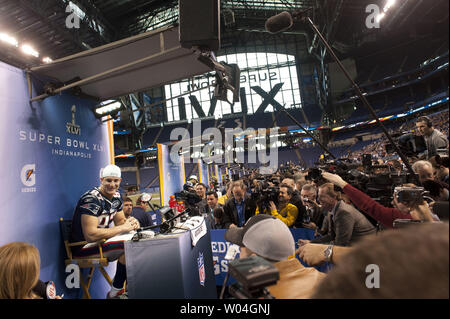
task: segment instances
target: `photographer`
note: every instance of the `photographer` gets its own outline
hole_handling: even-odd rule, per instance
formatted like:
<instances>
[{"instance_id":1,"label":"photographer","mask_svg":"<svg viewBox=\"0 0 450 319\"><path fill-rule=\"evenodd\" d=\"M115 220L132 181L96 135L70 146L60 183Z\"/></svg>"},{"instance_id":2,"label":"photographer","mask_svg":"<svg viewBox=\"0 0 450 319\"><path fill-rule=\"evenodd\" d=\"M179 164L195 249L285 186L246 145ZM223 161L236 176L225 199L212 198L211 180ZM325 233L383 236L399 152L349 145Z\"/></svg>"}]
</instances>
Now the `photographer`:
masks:
<instances>
[{"instance_id":1,"label":"photographer","mask_svg":"<svg viewBox=\"0 0 450 319\"><path fill-rule=\"evenodd\" d=\"M349 246L362 238L362 237L376 233L376 229L365 216L352 206L347 204L341 200L339 200L338 193L335 192L333 184L329 183L319 186L318 199L323 208L328 211L329 227L328 234L320 238L311 241L311 243L327 243L334 242L335 245L342 246Z\"/></svg>"},{"instance_id":2,"label":"photographer","mask_svg":"<svg viewBox=\"0 0 450 319\"><path fill-rule=\"evenodd\" d=\"M320 208L317 202L317 187L313 184L305 184L301 190L301 200L303 204L306 209L305 219L297 220L296 225L299 225L299 227L302 227L314 229L321 232L324 221L327 212Z\"/></svg>"},{"instance_id":3,"label":"photographer","mask_svg":"<svg viewBox=\"0 0 450 319\"><path fill-rule=\"evenodd\" d=\"M297 207L298 213L298 215L294 224L294 227L298 228L301 227L306 227L308 226L303 226L305 215L306 217L306 209L302 201L300 193L300 190L296 190L294 179L290 178L284 178L281 183L289 186L294 190L291 198L290 203ZM306 222L310 222L307 219Z\"/></svg>"},{"instance_id":4,"label":"photographer","mask_svg":"<svg viewBox=\"0 0 450 319\"><path fill-rule=\"evenodd\" d=\"M325 179L342 189L344 193L348 195L357 208L374 218L388 228L393 228L393 224L396 219L410 219L428 221L433 221L429 208L425 201L417 204L416 203L408 204L398 202L395 195L393 202L396 208L389 208L380 204L342 179L340 176L326 172L325 171L322 175Z\"/></svg>"},{"instance_id":5,"label":"photographer","mask_svg":"<svg viewBox=\"0 0 450 319\"><path fill-rule=\"evenodd\" d=\"M296 206L290 203L293 193L293 188L286 184L281 184L280 189L278 200L278 208L273 201L269 201L270 207L263 210L265 214L270 214L275 217L279 219L283 222L289 227L293 226L297 218L298 214L298 210ZM260 213L258 206L256 209L256 216Z\"/></svg>"},{"instance_id":6,"label":"photographer","mask_svg":"<svg viewBox=\"0 0 450 319\"><path fill-rule=\"evenodd\" d=\"M192 183L188 181L184 184L182 192L174 194L177 200L181 200L185 203L186 207L186 212L187 210L190 216L202 216L203 213L205 213L205 207L202 203L202 198L196 192Z\"/></svg>"}]
</instances>

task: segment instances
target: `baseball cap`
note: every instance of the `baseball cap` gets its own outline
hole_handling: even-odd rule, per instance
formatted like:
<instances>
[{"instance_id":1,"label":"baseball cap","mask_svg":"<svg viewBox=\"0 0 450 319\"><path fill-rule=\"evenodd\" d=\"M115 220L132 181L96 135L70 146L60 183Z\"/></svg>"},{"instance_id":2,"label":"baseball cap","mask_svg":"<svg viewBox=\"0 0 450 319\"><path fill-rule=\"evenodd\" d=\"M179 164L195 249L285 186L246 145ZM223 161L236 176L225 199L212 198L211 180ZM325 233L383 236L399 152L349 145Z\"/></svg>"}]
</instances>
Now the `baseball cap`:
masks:
<instances>
[{"instance_id":1,"label":"baseball cap","mask_svg":"<svg viewBox=\"0 0 450 319\"><path fill-rule=\"evenodd\" d=\"M106 167L101 170L100 178L111 177L116 177L121 178L121 170L118 166L114 165L107 165Z\"/></svg>"},{"instance_id":2,"label":"baseball cap","mask_svg":"<svg viewBox=\"0 0 450 319\"><path fill-rule=\"evenodd\" d=\"M193 175L191 175L188 180L194 179L194 180L198 181L198 180L197 176Z\"/></svg>"},{"instance_id":3,"label":"baseball cap","mask_svg":"<svg viewBox=\"0 0 450 319\"><path fill-rule=\"evenodd\" d=\"M145 203L150 202L152 198L151 194L146 193L142 193L139 197L136 202L138 206L139 205L141 204L139 203Z\"/></svg>"},{"instance_id":4,"label":"baseball cap","mask_svg":"<svg viewBox=\"0 0 450 319\"><path fill-rule=\"evenodd\" d=\"M287 259L295 253L295 245L293 237L288 227L280 220L270 215L261 214L251 217L243 227L228 229L225 234L225 239L230 242L239 246L248 248L260 256L272 260L279 261Z\"/></svg>"}]
</instances>

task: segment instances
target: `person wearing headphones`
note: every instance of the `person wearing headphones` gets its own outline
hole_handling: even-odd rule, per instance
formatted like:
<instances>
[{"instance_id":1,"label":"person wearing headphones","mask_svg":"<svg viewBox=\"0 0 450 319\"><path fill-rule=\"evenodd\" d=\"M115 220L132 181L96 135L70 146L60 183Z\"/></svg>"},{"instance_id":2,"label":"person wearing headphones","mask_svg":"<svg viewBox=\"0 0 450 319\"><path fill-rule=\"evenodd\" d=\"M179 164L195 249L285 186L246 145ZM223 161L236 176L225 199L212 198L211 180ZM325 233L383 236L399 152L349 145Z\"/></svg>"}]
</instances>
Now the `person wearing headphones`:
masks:
<instances>
[{"instance_id":1,"label":"person wearing headphones","mask_svg":"<svg viewBox=\"0 0 450 319\"><path fill-rule=\"evenodd\" d=\"M418 133L424 137L427 149L427 159L437 155L437 149L449 149L449 144L448 140L445 135L441 132L435 129L432 122L429 117L424 116L420 116L416 122L416 126Z\"/></svg>"}]
</instances>

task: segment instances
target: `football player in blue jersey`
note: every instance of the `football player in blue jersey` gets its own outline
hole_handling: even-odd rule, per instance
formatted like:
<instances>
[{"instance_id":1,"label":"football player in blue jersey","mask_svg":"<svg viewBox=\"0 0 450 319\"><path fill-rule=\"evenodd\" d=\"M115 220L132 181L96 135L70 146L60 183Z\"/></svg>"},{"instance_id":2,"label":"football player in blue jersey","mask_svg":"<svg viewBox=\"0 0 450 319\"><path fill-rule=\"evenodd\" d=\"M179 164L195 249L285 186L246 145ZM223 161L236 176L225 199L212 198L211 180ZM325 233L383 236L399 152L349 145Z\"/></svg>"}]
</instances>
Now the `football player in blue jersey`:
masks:
<instances>
[{"instance_id":1,"label":"football player in blue jersey","mask_svg":"<svg viewBox=\"0 0 450 319\"><path fill-rule=\"evenodd\" d=\"M89 245L73 247L72 251L74 257L91 257L100 255L96 242L105 239L107 240L113 237L140 228L139 222L133 217L126 219L125 215L122 210L123 204L120 194L118 191L121 181L121 171L119 167L115 165L108 165L101 171L100 178L101 183L100 187L96 187L82 195L76 206L72 221L71 242L87 241ZM125 293L123 288L126 278L126 272L124 248L124 240L114 240L103 244L102 247L104 255L109 261L118 260L116 272L111 290L107 295L107 298L118 298Z\"/></svg>"}]
</instances>

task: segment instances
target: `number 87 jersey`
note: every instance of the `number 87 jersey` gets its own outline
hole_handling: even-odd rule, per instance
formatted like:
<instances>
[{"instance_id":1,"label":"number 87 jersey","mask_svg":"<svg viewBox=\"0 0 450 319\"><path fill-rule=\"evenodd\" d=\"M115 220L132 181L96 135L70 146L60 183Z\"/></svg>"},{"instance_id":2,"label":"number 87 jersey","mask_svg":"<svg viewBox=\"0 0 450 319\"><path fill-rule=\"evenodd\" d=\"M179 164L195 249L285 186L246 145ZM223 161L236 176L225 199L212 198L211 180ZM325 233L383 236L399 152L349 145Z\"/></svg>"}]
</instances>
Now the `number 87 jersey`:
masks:
<instances>
[{"instance_id":1,"label":"number 87 jersey","mask_svg":"<svg viewBox=\"0 0 450 319\"><path fill-rule=\"evenodd\" d=\"M70 242L74 242L85 241L81 223L81 216L84 214L91 216L97 217L98 221L98 228L109 228L114 226L113 221L115 214L123 209L123 203L119 192L115 193L111 201L109 199L102 195L98 188L94 188L84 194L83 194L77 204L72 220L72 228Z\"/></svg>"}]
</instances>

